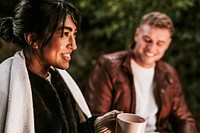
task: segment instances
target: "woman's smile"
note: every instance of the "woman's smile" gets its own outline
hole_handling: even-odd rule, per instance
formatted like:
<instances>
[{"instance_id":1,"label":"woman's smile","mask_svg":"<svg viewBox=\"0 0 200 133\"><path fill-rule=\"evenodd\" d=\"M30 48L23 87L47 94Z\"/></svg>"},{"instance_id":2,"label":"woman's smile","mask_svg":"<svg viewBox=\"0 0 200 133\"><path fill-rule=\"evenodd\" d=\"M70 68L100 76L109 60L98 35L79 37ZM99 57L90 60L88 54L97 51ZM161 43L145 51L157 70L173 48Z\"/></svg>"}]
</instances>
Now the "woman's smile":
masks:
<instances>
[{"instance_id":1,"label":"woman's smile","mask_svg":"<svg viewBox=\"0 0 200 133\"><path fill-rule=\"evenodd\" d=\"M64 54L62 54L62 58L68 62L71 60L71 55L66 53Z\"/></svg>"}]
</instances>

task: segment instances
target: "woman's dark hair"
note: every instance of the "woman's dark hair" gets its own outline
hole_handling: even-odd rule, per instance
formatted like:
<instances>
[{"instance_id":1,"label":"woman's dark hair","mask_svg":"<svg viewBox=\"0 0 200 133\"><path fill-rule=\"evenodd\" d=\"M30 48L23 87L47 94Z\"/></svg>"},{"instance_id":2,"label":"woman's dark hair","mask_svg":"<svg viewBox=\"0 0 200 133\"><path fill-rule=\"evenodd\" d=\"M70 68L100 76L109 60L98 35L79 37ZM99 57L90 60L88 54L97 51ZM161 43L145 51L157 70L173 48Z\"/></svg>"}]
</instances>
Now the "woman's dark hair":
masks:
<instances>
[{"instance_id":1,"label":"woman's dark hair","mask_svg":"<svg viewBox=\"0 0 200 133\"><path fill-rule=\"evenodd\" d=\"M61 21L63 25L63 31L66 18L68 14L72 19L75 25L76 25L78 29L80 25L80 15L78 10L71 4L64 1L50 0L22 0L16 7L14 11L14 16L1 19L0 22L0 37L1 37L6 41L10 41L19 45L20 47L25 48L27 47L27 43L24 37L24 33L31 33L34 35L32 39L33 42L38 40L43 42L41 48L42 49L48 42L53 36Z\"/></svg>"}]
</instances>

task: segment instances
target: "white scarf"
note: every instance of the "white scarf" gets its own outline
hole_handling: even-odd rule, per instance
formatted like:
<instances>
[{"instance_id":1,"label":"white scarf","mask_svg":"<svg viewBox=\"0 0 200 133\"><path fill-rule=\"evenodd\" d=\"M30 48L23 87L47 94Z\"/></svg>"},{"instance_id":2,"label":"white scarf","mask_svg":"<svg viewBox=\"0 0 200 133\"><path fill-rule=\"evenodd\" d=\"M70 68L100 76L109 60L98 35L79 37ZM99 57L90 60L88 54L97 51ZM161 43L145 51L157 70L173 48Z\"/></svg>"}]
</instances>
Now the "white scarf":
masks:
<instances>
[{"instance_id":1,"label":"white scarf","mask_svg":"<svg viewBox=\"0 0 200 133\"><path fill-rule=\"evenodd\" d=\"M0 65L0 132L3 133L34 133L35 131L34 126L34 122L33 105L31 87L27 69L25 63L25 59L24 55L22 51L18 51L14 56L14 57L8 59L2 63ZM67 72L68 71L57 69L60 74L68 86L70 91L72 94L79 107L80 107L83 112L88 118L91 117L91 114L83 96L78 86Z\"/></svg>"}]
</instances>

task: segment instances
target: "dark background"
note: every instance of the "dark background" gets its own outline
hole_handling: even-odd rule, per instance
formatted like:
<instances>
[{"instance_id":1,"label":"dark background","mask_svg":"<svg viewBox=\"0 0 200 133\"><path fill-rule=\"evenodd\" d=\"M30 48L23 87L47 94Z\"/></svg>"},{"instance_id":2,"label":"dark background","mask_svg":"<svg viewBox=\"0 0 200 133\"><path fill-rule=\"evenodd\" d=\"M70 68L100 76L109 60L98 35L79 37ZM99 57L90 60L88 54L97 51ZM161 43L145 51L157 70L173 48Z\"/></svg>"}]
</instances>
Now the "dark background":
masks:
<instances>
[{"instance_id":1,"label":"dark background","mask_svg":"<svg viewBox=\"0 0 200 133\"><path fill-rule=\"evenodd\" d=\"M83 92L87 85L87 78L94 62L101 54L126 49L129 47L133 40L134 32L139 20L143 14L152 11L161 11L168 14L174 22L175 28L175 32L173 36L173 41L169 49L163 59L173 65L177 69L182 83L185 94L186 101L190 109L194 115L197 121L198 129L200 129L200 90L200 40L200 0L128 0L79 0L73 0L72 3L81 11L82 17L82 26L77 39L78 49L73 54L69 70L68 70L80 87ZM0 38L0 62L14 54L15 51L20 50L14 44L6 43ZM12 16L13 10L14 7L19 0L0 0L0 17Z\"/></svg>"}]
</instances>

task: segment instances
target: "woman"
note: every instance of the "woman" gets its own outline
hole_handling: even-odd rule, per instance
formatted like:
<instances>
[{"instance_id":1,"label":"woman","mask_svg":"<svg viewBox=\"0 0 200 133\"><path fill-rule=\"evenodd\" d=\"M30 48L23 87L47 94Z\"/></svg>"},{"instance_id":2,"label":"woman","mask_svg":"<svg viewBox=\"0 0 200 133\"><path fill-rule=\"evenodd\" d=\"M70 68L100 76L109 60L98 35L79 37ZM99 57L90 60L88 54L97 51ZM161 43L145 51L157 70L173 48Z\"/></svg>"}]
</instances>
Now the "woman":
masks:
<instances>
[{"instance_id":1,"label":"woman","mask_svg":"<svg viewBox=\"0 0 200 133\"><path fill-rule=\"evenodd\" d=\"M1 19L0 36L6 41L10 41L20 46L22 50L16 53L13 57L6 60L0 64L0 71L1 75L0 82L0 132L31 133L37 132L46 133L63 133L92 132L105 130L109 131L111 130L104 126L115 120L116 114L121 113L118 111L109 112L103 116L99 117L91 117L91 115L87 105L78 87L74 81L65 70L69 67L69 62L71 59L71 54L77 47L75 38L77 33L80 21L80 16L78 10L71 4L63 1L49 0L23 0L16 6L14 16L11 18L5 18Z\"/></svg>"}]
</instances>

